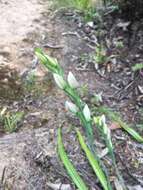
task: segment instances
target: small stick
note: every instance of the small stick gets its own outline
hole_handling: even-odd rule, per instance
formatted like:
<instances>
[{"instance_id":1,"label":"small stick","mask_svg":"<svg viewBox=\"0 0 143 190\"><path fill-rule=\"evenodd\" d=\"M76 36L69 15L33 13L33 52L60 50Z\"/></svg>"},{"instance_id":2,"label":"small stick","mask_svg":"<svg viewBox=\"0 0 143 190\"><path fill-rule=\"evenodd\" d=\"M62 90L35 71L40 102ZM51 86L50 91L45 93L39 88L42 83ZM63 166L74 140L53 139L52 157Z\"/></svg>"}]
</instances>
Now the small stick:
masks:
<instances>
[{"instance_id":1,"label":"small stick","mask_svg":"<svg viewBox=\"0 0 143 190\"><path fill-rule=\"evenodd\" d=\"M48 44L41 45L45 48L58 49L62 49L64 47L60 45L54 45L56 46L46 43Z\"/></svg>"}]
</instances>

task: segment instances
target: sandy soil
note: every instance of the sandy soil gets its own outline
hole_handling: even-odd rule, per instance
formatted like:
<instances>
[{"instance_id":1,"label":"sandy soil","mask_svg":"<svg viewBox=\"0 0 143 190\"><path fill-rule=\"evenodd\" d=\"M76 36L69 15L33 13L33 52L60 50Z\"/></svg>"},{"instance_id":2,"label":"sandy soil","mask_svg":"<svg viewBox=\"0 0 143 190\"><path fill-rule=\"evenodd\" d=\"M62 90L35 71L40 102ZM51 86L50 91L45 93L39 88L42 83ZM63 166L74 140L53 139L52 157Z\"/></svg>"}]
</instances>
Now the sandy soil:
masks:
<instances>
[{"instance_id":1,"label":"sandy soil","mask_svg":"<svg viewBox=\"0 0 143 190\"><path fill-rule=\"evenodd\" d=\"M0 25L1 29L0 34L0 38L1 44L12 43L14 43L18 41L19 40L21 41L27 34L30 31L35 30L35 24L33 27L33 22L34 20L39 18L40 17L40 13L42 9L42 7L39 3L39 1L35 0L30 1L28 0L20 1L22 0L13 0L9 1L3 0L0 3L1 3L0 10L1 14L0 19Z\"/></svg>"},{"instance_id":2,"label":"sandy soil","mask_svg":"<svg viewBox=\"0 0 143 190\"><path fill-rule=\"evenodd\" d=\"M36 31L42 30L42 27L40 23L40 16L41 18L44 7L43 9L42 0L41 2L37 0L13 0L9 1L5 0L1 0L3 1L0 1L0 34L0 64L5 63L3 64L7 64L11 67L17 67L21 72L25 67L27 64L28 66L27 62L30 62L32 58L32 53L33 49L31 49L37 39L35 41L35 35L38 35ZM30 40L33 40L33 43L30 43ZM32 37L26 37L30 35Z\"/></svg>"}]
</instances>

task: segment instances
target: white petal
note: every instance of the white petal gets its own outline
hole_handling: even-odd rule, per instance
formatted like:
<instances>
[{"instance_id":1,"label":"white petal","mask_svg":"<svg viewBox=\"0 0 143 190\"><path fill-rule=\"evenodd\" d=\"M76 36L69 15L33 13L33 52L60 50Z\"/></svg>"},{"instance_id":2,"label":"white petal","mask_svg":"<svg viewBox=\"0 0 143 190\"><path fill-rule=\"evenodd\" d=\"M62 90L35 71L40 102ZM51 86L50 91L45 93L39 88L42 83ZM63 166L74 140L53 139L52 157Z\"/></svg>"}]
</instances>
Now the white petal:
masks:
<instances>
[{"instance_id":1,"label":"white petal","mask_svg":"<svg viewBox=\"0 0 143 190\"><path fill-rule=\"evenodd\" d=\"M69 72L68 76L68 80L67 78L69 84L71 88L75 88L79 87L79 84L76 79L72 73L73 72Z\"/></svg>"},{"instance_id":2,"label":"white petal","mask_svg":"<svg viewBox=\"0 0 143 190\"><path fill-rule=\"evenodd\" d=\"M86 104L83 110L83 113L86 120L88 123L91 119L91 115L88 105Z\"/></svg>"},{"instance_id":3,"label":"white petal","mask_svg":"<svg viewBox=\"0 0 143 190\"><path fill-rule=\"evenodd\" d=\"M64 89L66 87L66 83L62 77L62 76L59 75L54 73L53 75L56 83L57 84L59 88Z\"/></svg>"},{"instance_id":4,"label":"white petal","mask_svg":"<svg viewBox=\"0 0 143 190\"><path fill-rule=\"evenodd\" d=\"M104 126L105 124L106 126L106 119L105 115L103 115L101 116L101 120Z\"/></svg>"},{"instance_id":5,"label":"white petal","mask_svg":"<svg viewBox=\"0 0 143 190\"><path fill-rule=\"evenodd\" d=\"M78 107L74 104L71 102L66 101L65 104L66 109L70 111L75 114L78 112Z\"/></svg>"}]
</instances>

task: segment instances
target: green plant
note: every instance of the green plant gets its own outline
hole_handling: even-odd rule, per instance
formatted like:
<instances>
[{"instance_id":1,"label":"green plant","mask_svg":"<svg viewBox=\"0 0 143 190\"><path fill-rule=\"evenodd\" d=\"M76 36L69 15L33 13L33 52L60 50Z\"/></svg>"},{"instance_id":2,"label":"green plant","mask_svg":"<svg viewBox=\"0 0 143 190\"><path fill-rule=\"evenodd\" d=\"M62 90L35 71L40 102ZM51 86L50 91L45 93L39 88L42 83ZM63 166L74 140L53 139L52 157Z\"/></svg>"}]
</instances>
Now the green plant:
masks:
<instances>
[{"instance_id":1,"label":"green plant","mask_svg":"<svg viewBox=\"0 0 143 190\"><path fill-rule=\"evenodd\" d=\"M58 153L60 157L60 158L64 165L69 175L79 190L88 190L88 188L81 177L79 175L75 168L69 159L65 151L64 146L62 141L61 128L59 128L58 131Z\"/></svg>"},{"instance_id":2,"label":"green plant","mask_svg":"<svg viewBox=\"0 0 143 190\"><path fill-rule=\"evenodd\" d=\"M34 71L33 71L29 73L27 77L25 83L25 87L27 91L28 89L28 92L30 92L35 88L36 82L36 76Z\"/></svg>"},{"instance_id":3,"label":"green plant","mask_svg":"<svg viewBox=\"0 0 143 190\"><path fill-rule=\"evenodd\" d=\"M128 126L125 122L123 122L121 118L118 114L113 112L110 108L103 106L99 106L101 107L94 107L94 112L96 113L98 112L104 114L108 117L113 121L117 122L121 127L122 128L129 134L137 141L141 143L143 143L143 137L132 128Z\"/></svg>"},{"instance_id":4,"label":"green plant","mask_svg":"<svg viewBox=\"0 0 143 190\"><path fill-rule=\"evenodd\" d=\"M90 115L90 111L86 103L83 102L80 97L77 89L79 86L79 84L72 73L70 72L69 72L67 80L64 79L64 72L63 70L55 59L52 58L42 52L41 49L36 49L35 54L36 52L37 57L40 59L41 63L45 65L47 69L49 69L53 74L53 76L58 87L62 89L65 93L71 100L73 102L70 102L66 101L66 108L69 110L78 117L79 117L84 128L86 132L87 137L90 145L92 145L93 139L93 134L92 127L91 123L92 123Z\"/></svg>"},{"instance_id":5,"label":"green plant","mask_svg":"<svg viewBox=\"0 0 143 190\"><path fill-rule=\"evenodd\" d=\"M96 160L98 156L96 153L95 148L93 141L94 141L92 125L92 120L90 110L87 104L81 100L78 91L79 84L74 76L70 71L67 78L67 80L65 79L63 70L58 63L57 60L54 59L43 53L41 49L37 48L35 52L38 58L40 59L41 63L45 65L48 70L52 72L53 76L58 87L64 91L66 95L70 98L71 102L67 101L66 101L65 105L67 110L68 110L79 118L84 129L86 134L88 145L92 153ZM107 179L109 187L110 182L108 178Z\"/></svg>"},{"instance_id":6,"label":"green plant","mask_svg":"<svg viewBox=\"0 0 143 190\"><path fill-rule=\"evenodd\" d=\"M24 88L26 92L26 93L30 93L31 94L35 96L33 97L38 97L43 91L43 87L42 85L38 83L37 77L35 73L35 71L31 71L30 74L29 72L24 83Z\"/></svg>"},{"instance_id":7,"label":"green plant","mask_svg":"<svg viewBox=\"0 0 143 190\"><path fill-rule=\"evenodd\" d=\"M123 178L122 177L118 169L116 162L116 160L114 152L114 148L112 142L111 136L111 132L109 128L106 123L106 120L105 115L100 116L94 117L94 124L95 122L97 129L98 127L98 132L99 130L101 137L104 139L102 140L106 142L105 143L108 149L109 154L112 160L113 165L119 181L120 183L120 184L124 190L126 189Z\"/></svg>"},{"instance_id":8,"label":"green plant","mask_svg":"<svg viewBox=\"0 0 143 190\"><path fill-rule=\"evenodd\" d=\"M90 8L92 4L91 1L92 0L69 0L71 1L67 0L57 0L57 4L61 6L63 6L75 8L79 10L84 11L86 9Z\"/></svg>"},{"instance_id":9,"label":"green plant","mask_svg":"<svg viewBox=\"0 0 143 190\"><path fill-rule=\"evenodd\" d=\"M93 20L91 19L94 18L96 14L96 9L99 4L101 5L102 0L101 2L101 0L95 1L97 3L93 3L93 0L69 0L71 1L67 0L56 0L56 7L61 7L72 8L77 10L81 12L82 13L83 13L85 21Z\"/></svg>"},{"instance_id":10,"label":"green plant","mask_svg":"<svg viewBox=\"0 0 143 190\"><path fill-rule=\"evenodd\" d=\"M98 159L95 159L93 154L89 149L85 143L83 138L79 130L76 130L77 132L78 139L82 148L83 149L85 153L87 158L88 158L89 162L92 167L93 171L94 171L103 187L104 190L109 190L110 188L108 186L108 182L104 173L102 170L102 169L98 161Z\"/></svg>"},{"instance_id":11,"label":"green plant","mask_svg":"<svg viewBox=\"0 0 143 190\"><path fill-rule=\"evenodd\" d=\"M106 56L108 55L107 54L106 51L102 45L97 45L95 49L95 56L94 54L93 58L95 62L95 66L97 67L100 65L98 64L103 64L108 62L110 58Z\"/></svg>"},{"instance_id":12,"label":"green plant","mask_svg":"<svg viewBox=\"0 0 143 190\"><path fill-rule=\"evenodd\" d=\"M50 74L49 74L43 78L39 80L38 79L37 75L36 75L35 71L30 71L32 72L29 72L24 82L24 88L26 95L27 93L31 95L32 95L33 98L36 98L40 96L40 95L45 93L45 92L53 87L52 78Z\"/></svg>"},{"instance_id":13,"label":"green plant","mask_svg":"<svg viewBox=\"0 0 143 190\"><path fill-rule=\"evenodd\" d=\"M18 112L14 113L10 113L12 114L8 113L3 117L3 119L4 127L5 131L11 133L16 131L18 126L18 124L21 120L23 116L23 113L21 112Z\"/></svg>"},{"instance_id":14,"label":"green plant","mask_svg":"<svg viewBox=\"0 0 143 190\"><path fill-rule=\"evenodd\" d=\"M139 63L141 64L135 64L132 68L132 70L135 71L133 72L138 71L143 69L143 63Z\"/></svg>"},{"instance_id":15,"label":"green plant","mask_svg":"<svg viewBox=\"0 0 143 190\"><path fill-rule=\"evenodd\" d=\"M118 41L115 43L116 47L116 48L120 49L124 48L124 44L123 41Z\"/></svg>"}]
</instances>

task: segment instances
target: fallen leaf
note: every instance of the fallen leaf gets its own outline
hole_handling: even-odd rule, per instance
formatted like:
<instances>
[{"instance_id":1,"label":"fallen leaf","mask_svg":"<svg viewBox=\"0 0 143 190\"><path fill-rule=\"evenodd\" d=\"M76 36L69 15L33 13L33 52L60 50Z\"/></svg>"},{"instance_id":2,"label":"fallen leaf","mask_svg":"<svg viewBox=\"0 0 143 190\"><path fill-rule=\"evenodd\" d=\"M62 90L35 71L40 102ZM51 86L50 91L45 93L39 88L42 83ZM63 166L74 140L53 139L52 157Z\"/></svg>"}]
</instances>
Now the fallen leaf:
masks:
<instances>
[{"instance_id":1,"label":"fallen leaf","mask_svg":"<svg viewBox=\"0 0 143 190\"><path fill-rule=\"evenodd\" d=\"M115 130L121 128L121 126L116 122L112 122L114 123L111 123L110 127L109 125L110 130Z\"/></svg>"}]
</instances>

